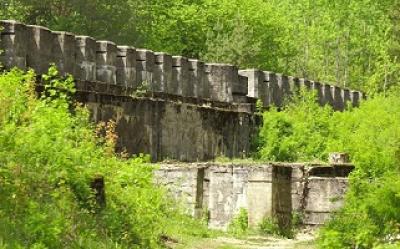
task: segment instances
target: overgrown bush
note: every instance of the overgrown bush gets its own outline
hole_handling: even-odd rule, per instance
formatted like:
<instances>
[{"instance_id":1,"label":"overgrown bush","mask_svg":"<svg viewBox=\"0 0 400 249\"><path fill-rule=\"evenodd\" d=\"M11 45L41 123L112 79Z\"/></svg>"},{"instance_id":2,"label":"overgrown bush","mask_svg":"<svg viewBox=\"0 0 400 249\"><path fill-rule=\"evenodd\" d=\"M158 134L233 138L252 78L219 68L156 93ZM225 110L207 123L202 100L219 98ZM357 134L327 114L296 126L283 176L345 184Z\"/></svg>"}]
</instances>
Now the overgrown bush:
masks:
<instances>
[{"instance_id":1,"label":"overgrown bush","mask_svg":"<svg viewBox=\"0 0 400 249\"><path fill-rule=\"evenodd\" d=\"M248 213L246 209L242 208L238 211L240 212L234 217L232 221L229 225L228 228L228 232L233 235L236 236L242 236L246 234L248 230Z\"/></svg>"},{"instance_id":2,"label":"overgrown bush","mask_svg":"<svg viewBox=\"0 0 400 249\"><path fill-rule=\"evenodd\" d=\"M304 160L319 160L323 159L327 156L326 152L327 138L329 134L330 118L333 113L332 109L328 106L321 108L315 100L315 93L307 92L303 89L300 94L296 96L290 101L288 101L287 105L283 111L273 108L263 114L263 126L260 131L259 142L260 145L258 157L264 160L279 161L288 161L292 162Z\"/></svg>"},{"instance_id":3,"label":"overgrown bush","mask_svg":"<svg viewBox=\"0 0 400 249\"><path fill-rule=\"evenodd\" d=\"M0 75L0 236L0 248L160 248L160 237L168 231L168 223L186 224L184 220L173 207L162 189L152 184L152 167L143 163L140 158L129 160L121 159L113 153L115 138L112 125L106 125L106 136L102 138L97 137L94 125L90 123L87 109L74 103L71 97L74 91L72 78L60 81L57 77L57 72L53 67L47 76L42 77L45 84L44 91L38 96L34 89L35 75L31 72L26 74L16 70ZM102 176L105 180L105 207L99 207L89 183L97 176Z\"/></svg>"},{"instance_id":4,"label":"overgrown bush","mask_svg":"<svg viewBox=\"0 0 400 249\"><path fill-rule=\"evenodd\" d=\"M281 235L280 228L277 221L274 219L268 218L264 218L262 222L259 225L259 230L261 234L274 235Z\"/></svg>"},{"instance_id":5,"label":"overgrown bush","mask_svg":"<svg viewBox=\"0 0 400 249\"><path fill-rule=\"evenodd\" d=\"M319 242L321 248L372 248L381 244L386 244L399 237L400 231L400 172L400 101L398 91L390 93L386 96L380 95L362 102L360 108L350 108L343 112L334 112L328 107L319 107L311 94L304 94L299 97L280 112L275 110L264 113L264 124L261 130L259 156L265 160L295 161L302 160L306 161L326 159L327 153L335 151L348 152L357 169L350 176L350 188L347 194L344 208L334 218L321 232Z\"/></svg>"}]
</instances>

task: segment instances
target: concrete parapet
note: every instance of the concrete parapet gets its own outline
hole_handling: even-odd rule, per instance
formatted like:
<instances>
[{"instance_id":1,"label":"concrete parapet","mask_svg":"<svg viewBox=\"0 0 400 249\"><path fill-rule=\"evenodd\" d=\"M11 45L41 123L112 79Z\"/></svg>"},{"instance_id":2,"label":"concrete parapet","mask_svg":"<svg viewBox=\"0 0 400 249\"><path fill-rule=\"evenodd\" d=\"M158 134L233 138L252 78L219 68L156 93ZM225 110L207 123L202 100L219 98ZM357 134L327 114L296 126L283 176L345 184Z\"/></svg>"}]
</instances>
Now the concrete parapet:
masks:
<instances>
[{"instance_id":1,"label":"concrete parapet","mask_svg":"<svg viewBox=\"0 0 400 249\"><path fill-rule=\"evenodd\" d=\"M169 91L169 86L171 86L173 78L172 77L172 56L166 53L156 52L155 55L155 63L153 79L153 84L158 92L160 92L173 93Z\"/></svg>"},{"instance_id":2,"label":"concrete parapet","mask_svg":"<svg viewBox=\"0 0 400 249\"><path fill-rule=\"evenodd\" d=\"M337 86L331 86L331 92L333 101L333 105L332 105L334 110L341 111L344 109L344 102L343 100L341 88Z\"/></svg>"},{"instance_id":3,"label":"concrete parapet","mask_svg":"<svg viewBox=\"0 0 400 249\"><path fill-rule=\"evenodd\" d=\"M333 98L332 94L331 85L327 84L323 84L322 86L322 90L323 102L328 105L333 106L334 101Z\"/></svg>"},{"instance_id":4,"label":"concrete parapet","mask_svg":"<svg viewBox=\"0 0 400 249\"><path fill-rule=\"evenodd\" d=\"M308 90L312 89L311 88L311 82L307 79L302 78L298 78L297 81L300 88L304 88Z\"/></svg>"},{"instance_id":5,"label":"concrete parapet","mask_svg":"<svg viewBox=\"0 0 400 249\"><path fill-rule=\"evenodd\" d=\"M210 98L213 100L223 102L233 102L233 95L232 93L233 89L233 85L238 85L238 72L235 66L226 64L210 63L205 63L205 70L207 74L208 81L210 89Z\"/></svg>"},{"instance_id":6,"label":"concrete parapet","mask_svg":"<svg viewBox=\"0 0 400 249\"><path fill-rule=\"evenodd\" d=\"M277 90L274 95L277 96L274 98L274 102L275 106L280 107L282 107L287 98L291 95L291 91L288 78L286 75L280 74L275 74L275 78L277 86Z\"/></svg>"},{"instance_id":7,"label":"concrete parapet","mask_svg":"<svg viewBox=\"0 0 400 249\"><path fill-rule=\"evenodd\" d=\"M313 81L310 81L311 87L311 88L314 92L318 101L318 103L322 106L326 104L323 93L323 89L322 88L321 83Z\"/></svg>"},{"instance_id":8,"label":"concrete parapet","mask_svg":"<svg viewBox=\"0 0 400 249\"><path fill-rule=\"evenodd\" d=\"M194 91L193 90L193 87L189 81L189 67L188 58L181 56L173 56L172 59L173 60L172 67L172 74L173 82L175 82L176 86L176 90L173 94L184 96L190 96L190 92Z\"/></svg>"},{"instance_id":9,"label":"concrete parapet","mask_svg":"<svg viewBox=\"0 0 400 249\"><path fill-rule=\"evenodd\" d=\"M334 87L328 91L328 85L324 85L304 79L299 79L282 74L254 69L239 70L233 65L213 63L204 63L197 60L190 60L181 56L172 57L165 53L155 53L151 50L141 49L134 50L126 46L117 47L114 43L106 41L95 41L92 37L78 36L65 32L52 32L45 27L30 25L26 25L13 21L6 20L0 22L2 28L0 46L3 52L0 56L0 60L6 70L16 66L24 70L29 67L35 70L38 75L46 73L50 63L55 63L61 75L72 74L77 80L92 82L97 81L114 86L108 88L111 95L117 85L134 89L141 85L145 85L144 90L159 94L160 97L170 95L171 99L180 96L187 99L194 98L198 100L244 104L242 103L254 104L252 98L257 98L262 101L264 107L274 106L281 107L285 104L285 100L302 87L317 90L320 104L331 104L335 110L343 110L346 102L351 102L354 106L358 106L360 101L365 98L362 93Z\"/></svg>"},{"instance_id":10,"label":"concrete parapet","mask_svg":"<svg viewBox=\"0 0 400 249\"><path fill-rule=\"evenodd\" d=\"M153 51L144 49L137 49L136 52L136 73L137 79L136 81L138 86L144 86L149 89L146 89L152 91L157 91L158 87L157 85L154 85L153 80L153 72L155 65L155 56Z\"/></svg>"},{"instance_id":11,"label":"concrete parapet","mask_svg":"<svg viewBox=\"0 0 400 249\"><path fill-rule=\"evenodd\" d=\"M52 47L52 53L55 64L58 70L60 75L65 76L68 74L73 76L75 72L76 60L75 52L76 44L75 37L72 33L64 32L53 32L54 36Z\"/></svg>"},{"instance_id":12,"label":"concrete parapet","mask_svg":"<svg viewBox=\"0 0 400 249\"><path fill-rule=\"evenodd\" d=\"M261 70L255 69L248 69L244 70L240 70L239 73L242 76L247 78L248 82L248 91L247 96L252 98L256 98L262 101L262 102L265 107L268 106L269 97L269 93L267 89L267 83L265 80L264 74Z\"/></svg>"},{"instance_id":13,"label":"concrete parapet","mask_svg":"<svg viewBox=\"0 0 400 249\"><path fill-rule=\"evenodd\" d=\"M205 85L205 75L204 62L197 60L193 59L189 59L189 81L190 81L193 88L192 96L200 99L206 97L208 97L208 95L205 91L206 86Z\"/></svg>"},{"instance_id":14,"label":"concrete parapet","mask_svg":"<svg viewBox=\"0 0 400 249\"><path fill-rule=\"evenodd\" d=\"M97 41L96 44L96 80L102 82L114 85L116 85L116 75L117 53L117 47L115 43L108 41Z\"/></svg>"},{"instance_id":15,"label":"concrete parapet","mask_svg":"<svg viewBox=\"0 0 400 249\"><path fill-rule=\"evenodd\" d=\"M135 88L133 89L137 88L136 75L136 53L135 48L127 46L117 46L116 69L116 80L117 84L126 87Z\"/></svg>"},{"instance_id":16,"label":"concrete parapet","mask_svg":"<svg viewBox=\"0 0 400 249\"><path fill-rule=\"evenodd\" d=\"M14 67L17 67L24 70L27 68L27 64L26 59L28 50L27 45L27 35L26 26L18 22L10 20L2 20L0 23L0 49L4 51L0 51L0 61L6 69L10 69Z\"/></svg>"},{"instance_id":17,"label":"concrete parapet","mask_svg":"<svg viewBox=\"0 0 400 249\"><path fill-rule=\"evenodd\" d=\"M55 34L53 34L50 30L46 28L41 26L31 25L27 25L27 41L28 45L27 62L27 67L34 69L37 74L43 74L47 73L50 64L54 62L52 52L52 47Z\"/></svg>"},{"instance_id":18,"label":"concrete parapet","mask_svg":"<svg viewBox=\"0 0 400 249\"><path fill-rule=\"evenodd\" d=\"M75 46L76 56L76 63L74 76L78 79L85 81L96 81L96 42L93 37L85 36L75 36L75 42L76 48Z\"/></svg>"},{"instance_id":19,"label":"concrete parapet","mask_svg":"<svg viewBox=\"0 0 400 249\"><path fill-rule=\"evenodd\" d=\"M360 92L356 91L350 91L350 96L353 107L359 107L360 101Z\"/></svg>"},{"instance_id":20,"label":"concrete parapet","mask_svg":"<svg viewBox=\"0 0 400 249\"><path fill-rule=\"evenodd\" d=\"M348 104L352 104L351 94L349 89L341 89L342 93L341 92L343 103L344 103L344 107L347 107ZM348 103L349 102L351 103Z\"/></svg>"}]
</instances>

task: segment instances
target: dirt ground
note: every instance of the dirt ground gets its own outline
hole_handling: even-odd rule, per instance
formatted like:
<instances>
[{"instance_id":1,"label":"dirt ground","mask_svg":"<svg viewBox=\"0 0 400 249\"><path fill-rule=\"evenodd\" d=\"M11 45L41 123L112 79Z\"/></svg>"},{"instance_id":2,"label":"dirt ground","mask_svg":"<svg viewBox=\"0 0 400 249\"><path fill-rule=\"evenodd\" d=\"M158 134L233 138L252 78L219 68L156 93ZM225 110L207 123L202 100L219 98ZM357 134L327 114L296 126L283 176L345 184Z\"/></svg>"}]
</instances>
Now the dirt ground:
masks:
<instances>
[{"instance_id":1,"label":"dirt ground","mask_svg":"<svg viewBox=\"0 0 400 249\"><path fill-rule=\"evenodd\" d=\"M219 237L211 239L206 239L198 241L194 241L192 245L185 248L190 249L315 249L314 242L314 236L309 233L299 233L295 239L290 239L274 237L256 236L250 236L246 238L240 239L233 238L229 237Z\"/></svg>"}]
</instances>

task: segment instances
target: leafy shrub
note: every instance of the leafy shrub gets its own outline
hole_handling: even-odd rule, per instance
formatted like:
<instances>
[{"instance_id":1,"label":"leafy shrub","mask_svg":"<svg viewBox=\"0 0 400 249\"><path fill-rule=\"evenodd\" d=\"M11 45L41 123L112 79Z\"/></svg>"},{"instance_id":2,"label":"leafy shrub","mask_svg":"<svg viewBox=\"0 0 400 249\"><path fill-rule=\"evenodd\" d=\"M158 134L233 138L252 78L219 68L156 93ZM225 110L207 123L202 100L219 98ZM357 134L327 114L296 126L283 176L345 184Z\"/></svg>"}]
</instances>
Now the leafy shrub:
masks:
<instances>
[{"instance_id":1,"label":"leafy shrub","mask_svg":"<svg viewBox=\"0 0 400 249\"><path fill-rule=\"evenodd\" d=\"M43 92L37 97L34 84L36 76L31 72L26 74L16 70L0 75L0 244L2 248L160 248L160 237L168 231L168 222L180 223L185 220L177 211L166 197L163 189L152 185L152 167L143 163L144 156L129 160L121 159L109 150L115 138L112 126L108 126L105 138L96 137L95 126L90 123L88 110L72 101L74 90L72 79L59 80L56 71L53 67L43 79L45 86ZM103 176L105 181L105 207L99 209L90 183L95 176Z\"/></svg>"},{"instance_id":2,"label":"leafy shrub","mask_svg":"<svg viewBox=\"0 0 400 249\"><path fill-rule=\"evenodd\" d=\"M229 233L236 236L240 236L245 235L248 230L248 213L246 209L242 208L239 211L239 212L229 225L228 230Z\"/></svg>"},{"instance_id":3,"label":"leafy shrub","mask_svg":"<svg viewBox=\"0 0 400 249\"><path fill-rule=\"evenodd\" d=\"M357 169L350 176L350 188L347 194L344 208L325 227L320 233L319 244L321 248L369 248L390 242L389 238L398 236L400 232L400 187L398 179L400 178L400 100L398 91L384 96L378 95L368 100L362 102L360 108L350 108L343 112L334 112L328 107L319 107L312 95L304 93L295 99L294 104L290 104L280 112L276 110L264 113L264 124L260 133L260 142L259 155L262 159L283 161L314 160L324 160L328 152L337 151L348 152Z\"/></svg>"},{"instance_id":4,"label":"leafy shrub","mask_svg":"<svg viewBox=\"0 0 400 249\"><path fill-rule=\"evenodd\" d=\"M280 228L277 221L274 219L268 218L264 218L262 222L259 225L259 230L262 234L279 235L280 235Z\"/></svg>"},{"instance_id":5,"label":"leafy shrub","mask_svg":"<svg viewBox=\"0 0 400 249\"><path fill-rule=\"evenodd\" d=\"M321 108L315 100L315 93L308 92L303 89L300 95L294 97L292 101L285 107L283 111L273 108L269 111L265 112L263 116L263 126L260 131L259 144L260 147L258 157L264 160L279 161L288 161L292 162L302 160L318 160L326 158L326 149L327 143L326 139L329 134L330 118L333 112L329 106Z\"/></svg>"}]
</instances>

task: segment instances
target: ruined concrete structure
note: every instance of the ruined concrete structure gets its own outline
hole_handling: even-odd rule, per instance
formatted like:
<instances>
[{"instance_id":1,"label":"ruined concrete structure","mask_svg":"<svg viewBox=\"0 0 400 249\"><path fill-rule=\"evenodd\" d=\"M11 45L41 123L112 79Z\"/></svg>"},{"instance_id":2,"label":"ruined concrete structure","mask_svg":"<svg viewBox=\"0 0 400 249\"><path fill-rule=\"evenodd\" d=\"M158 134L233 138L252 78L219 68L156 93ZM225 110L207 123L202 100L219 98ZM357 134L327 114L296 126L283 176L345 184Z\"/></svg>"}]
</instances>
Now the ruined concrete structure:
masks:
<instances>
[{"instance_id":1,"label":"ruined concrete structure","mask_svg":"<svg viewBox=\"0 0 400 249\"><path fill-rule=\"evenodd\" d=\"M15 21L0 21L0 63L5 70L17 67L24 70L31 68L39 75L46 73L50 64L55 63L61 76L72 75L76 79L77 100L87 105L95 122L115 120L118 137L117 148L132 154L144 153L150 154L153 161L162 161L168 159L190 162L206 161L221 156L232 158L242 158L247 156L250 150L250 142L260 123L255 106L258 99L266 109L272 105L280 107L296 92L303 88L315 90L321 105L330 105L337 111L343 110L347 104L357 106L364 97L361 92L344 89L331 85L255 69L241 70L232 65L207 63L194 59L125 46L119 46L109 41L97 41L91 37L52 31L44 27L22 24ZM266 217L275 217L284 226L293 212L302 213L304 224L313 225L323 223L331 212L341 206L341 198L347 186L347 175L352 167L348 165L323 167L319 166L308 167L304 164L232 164L228 165L208 164L191 164L187 165L165 165L156 172L158 182L168 186L173 196L181 200L194 217L209 211L209 227L225 229L241 207L249 210L249 224L255 226ZM333 159L340 163L347 161L345 155L336 155ZM91 187L102 185L97 183ZM333 203L332 199L340 200Z\"/></svg>"},{"instance_id":2,"label":"ruined concrete structure","mask_svg":"<svg viewBox=\"0 0 400 249\"><path fill-rule=\"evenodd\" d=\"M157 182L167 187L174 198L181 201L190 215L197 216L208 215L209 228L226 230L229 225L242 208L248 210L248 216L249 226L256 227L266 218L274 218L280 226L285 227L290 226L293 214L301 217L302 224L314 226L323 224L332 214L343 205L343 197L348 185L347 177L354 167L350 164L310 165L302 163L291 164L287 163L274 164L250 163L232 163L228 164L208 163L197 163L192 164L164 164L155 173Z\"/></svg>"},{"instance_id":3,"label":"ruined concrete structure","mask_svg":"<svg viewBox=\"0 0 400 249\"><path fill-rule=\"evenodd\" d=\"M119 137L118 146L131 154L144 153L150 154L153 161L172 159L183 161L205 161L222 155L229 157L242 157L247 155L250 149L250 140L257 128L257 118L255 112L255 104L257 99L261 100L264 107L274 105L280 107L291 95L302 87L316 90L321 105L328 104L337 110L342 110L347 102L354 106L358 105L363 96L361 92L279 74L252 69L240 70L232 65L207 63L194 59L125 46L119 46L109 41L97 41L92 37L76 35L66 32L56 32L40 26L22 24L15 21L0 21L0 51L0 62L6 70L15 67L23 69L32 68L39 75L47 72L50 63L54 63L63 76L69 74L73 75L77 82L78 100L86 104L92 112L94 121L107 121L111 119L116 120Z\"/></svg>"}]
</instances>

